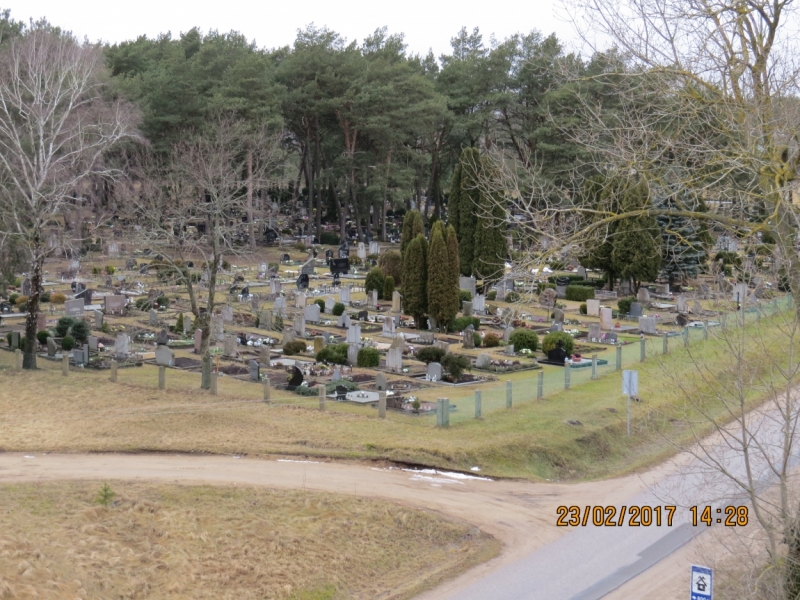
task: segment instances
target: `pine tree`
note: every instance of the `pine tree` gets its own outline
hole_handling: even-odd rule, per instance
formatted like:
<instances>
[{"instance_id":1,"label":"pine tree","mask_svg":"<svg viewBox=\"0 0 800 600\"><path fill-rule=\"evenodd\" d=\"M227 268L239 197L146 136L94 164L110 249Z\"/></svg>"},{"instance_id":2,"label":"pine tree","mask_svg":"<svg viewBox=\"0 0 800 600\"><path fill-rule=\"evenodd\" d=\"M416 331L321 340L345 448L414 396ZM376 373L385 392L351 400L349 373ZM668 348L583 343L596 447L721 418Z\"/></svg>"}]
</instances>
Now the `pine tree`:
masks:
<instances>
[{"instance_id":1,"label":"pine tree","mask_svg":"<svg viewBox=\"0 0 800 600\"><path fill-rule=\"evenodd\" d=\"M683 283L686 279L696 277L700 269L706 262L708 255L706 245L707 233L699 222L684 216L658 215L656 220L661 230L662 276L668 279L670 284ZM664 210L705 212L705 206L701 199L692 194L687 189L677 193L671 193L658 199L655 203L657 208Z\"/></svg>"},{"instance_id":2,"label":"pine tree","mask_svg":"<svg viewBox=\"0 0 800 600\"><path fill-rule=\"evenodd\" d=\"M427 255L428 245L424 235L419 234L409 243L404 256L403 285L403 306L405 312L414 316L418 328L420 328L423 316L427 313Z\"/></svg>"},{"instance_id":3,"label":"pine tree","mask_svg":"<svg viewBox=\"0 0 800 600\"><path fill-rule=\"evenodd\" d=\"M473 274L474 246L476 226L476 215L480 202L479 184L480 180L481 158L479 152L476 148L465 148L462 153L460 161L462 169L461 180L461 192L459 200L459 222L456 230L458 235L460 267L462 275L469 276Z\"/></svg>"},{"instance_id":4,"label":"pine tree","mask_svg":"<svg viewBox=\"0 0 800 600\"><path fill-rule=\"evenodd\" d=\"M427 282L428 314L444 327L456 316L451 311L451 300L452 278L449 273L450 265L447 244L444 237L444 228L440 221L436 221L432 230L428 256L428 278Z\"/></svg>"},{"instance_id":5,"label":"pine tree","mask_svg":"<svg viewBox=\"0 0 800 600\"><path fill-rule=\"evenodd\" d=\"M451 224L446 231L446 239L449 265L448 272L449 281L448 292L448 305L450 313L454 318L461 308L460 301L460 283L459 279L460 275L459 250L457 235L454 227Z\"/></svg>"},{"instance_id":6,"label":"pine tree","mask_svg":"<svg viewBox=\"0 0 800 600\"><path fill-rule=\"evenodd\" d=\"M633 280L635 290L642 281L653 281L657 277L661 263L661 237L658 225L654 217L648 215L644 212L650 203L649 191L646 183L641 182L626 189L622 201L622 211L627 212L642 210L642 215L621 220L616 230L613 242L612 261L614 269L621 279Z\"/></svg>"},{"instance_id":7,"label":"pine tree","mask_svg":"<svg viewBox=\"0 0 800 600\"><path fill-rule=\"evenodd\" d=\"M449 225L454 227L457 230L460 226L461 189L462 167L459 161L454 167L450 190L447 203L447 217Z\"/></svg>"},{"instance_id":8,"label":"pine tree","mask_svg":"<svg viewBox=\"0 0 800 600\"><path fill-rule=\"evenodd\" d=\"M501 278L504 272L506 258L508 251L504 225L505 215L499 198L482 193L476 213L477 222L475 232L473 271L476 277L484 279L487 283L493 283ZM490 166L484 158L483 170L484 174L490 173Z\"/></svg>"}]
</instances>

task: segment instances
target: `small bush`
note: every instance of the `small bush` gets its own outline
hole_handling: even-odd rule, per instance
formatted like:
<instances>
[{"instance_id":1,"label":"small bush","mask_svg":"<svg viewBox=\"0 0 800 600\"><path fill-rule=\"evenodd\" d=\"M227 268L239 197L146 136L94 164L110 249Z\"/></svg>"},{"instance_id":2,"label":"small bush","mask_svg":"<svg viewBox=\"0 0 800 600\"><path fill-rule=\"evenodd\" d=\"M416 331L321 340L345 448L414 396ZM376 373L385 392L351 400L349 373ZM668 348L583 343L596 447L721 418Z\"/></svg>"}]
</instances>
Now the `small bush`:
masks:
<instances>
[{"instance_id":1,"label":"small bush","mask_svg":"<svg viewBox=\"0 0 800 600\"><path fill-rule=\"evenodd\" d=\"M384 279L383 292L383 296L384 300L391 301L395 289L394 278L391 276L386 276Z\"/></svg>"},{"instance_id":2,"label":"small bush","mask_svg":"<svg viewBox=\"0 0 800 600\"><path fill-rule=\"evenodd\" d=\"M17 293L13 293L9 295L9 303L13 305L15 305L17 300L20 296L21 295Z\"/></svg>"},{"instance_id":3,"label":"small bush","mask_svg":"<svg viewBox=\"0 0 800 600\"><path fill-rule=\"evenodd\" d=\"M66 301L66 297L64 294L58 293L54 293L50 295L50 302L54 304L64 304Z\"/></svg>"},{"instance_id":4,"label":"small bush","mask_svg":"<svg viewBox=\"0 0 800 600\"><path fill-rule=\"evenodd\" d=\"M490 290L486 296L487 301L495 301L497 296L497 290Z\"/></svg>"},{"instance_id":5,"label":"small bush","mask_svg":"<svg viewBox=\"0 0 800 600\"><path fill-rule=\"evenodd\" d=\"M627 298L622 298L618 300L617 305L618 303L618 312L621 314L626 315L630 313L630 309L632 302L636 301L636 298L632 297L625 297Z\"/></svg>"},{"instance_id":6,"label":"small bush","mask_svg":"<svg viewBox=\"0 0 800 600\"><path fill-rule=\"evenodd\" d=\"M568 285L566 288L566 299L572 301L584 302L589 299L593 299L595 292L594 288L586 286L572 285Z\"/></svg>"},{"instance_id":7,"label":"small bush","mask_svg":"<svg viewBox=\"0 0 800 600\"><path fill-rule=\"evenodd\" d=\"M459 293L459 301L460 303L466 301L468 302L472 300L472 294L467 290L460 290Z\"/></svg>"},{"instance_id":8,"label":"small bush","mask_svg":"<svg viewBox=\"0 0 800 600\"><path fill-rule=\"evenodd\" d=\"M113 275L116 271L116 267L115 267L111 265L106 265L104 270L107 275Z\"/></svg>"},{"instance_id":9,"label":"small bush","mask_svg":"<svg viewBox=\"0 0 800 600\"><path fill-rule=\"evenodd\" d=\"M509 344L513 344L515 352L525 349L536 351L539 345L539 340L538 336L534 331L527 329L515 329L510 335L509 340Z\"/></svg>"},{"instance_id":10,"label":"small bush","mask_svg":"<svg viewBox=\"0 0 800 600\"><path fill-rule=\"evenodd\" d=\"M44 330L45 331L39 331L36 335L37 339L40 344L45 345L47 342L48 337L50 337L50 333L48 331Z\"/></svg>"},{"instance_id":11,"label":"small bush","mask_svg":"<svg viewBox=\"0 0 800 600\"><path fill-rule=\"evenodd\" d=\"M453 320L450 329L453 331L462 331L468 326L469 326L471 323L476 331L480 325L480 319L477 317L458 317Z\"/></svg>"},{"instance_id":12,"label":"small bush","mask_svg":"<svg viewBox=\"0 0 800 600\"><path fill-rule=\"evenodd\" d=\"M105 483L98 493L97 497L95 499L95 503L101 504L102 506L107 507L110 505L116 493L112 491L109 485Z\"/></svg>"},{"instance_id":13,"label":"small bush","mask_svg":"<svg viewBox=\"0 0 800 600\"><path fill-rule=\"evenodd\" d=\"M500 339L496 334L488 333L483 339L483 346L486 348L498 347L500 344Z\"/></svg>"},{"instance_id":14,"label":"small bush","mask_svg":"<svg viewBox=\"0 0 800 600\"><path fill-rule=\"evenodd\" d=\"M716 262L721 259L723 261L723 265L726 266L730 265L741 266L742 262L742 257L735 252L720 251L714 256L713 260Z\"/></svg>"},{"instance_id":15,"label":"small bush","mask_svg":"<svg viewBox=\"0 0 800 600\"><path fill-rule=\"evenodd\" d=\"M351 266L361 266L363 261L357 256L352 256L350 257L349 258L349 262Z\"/></svg>"},{"instance_id":16,"label":"small bush","mask_svg":"<svg viewBox=\"0 0 800 600\"><path fill-rule=\"evenodd\" d=\"M76 342L81 344L86 342L90 333L90 329L87 323L81 320L76 321L72 327L72 336Z\"/></svg>"},{"instance_id":17,"label":"small bush","mask_svg":"<svg viewBox=\"0 0 800 600\"><path fill-rule=\"evenodd\" d=\"M401 281L402 258L399 252L395 251L388 251L381 254L379 261L379 265L383 273L385 278L390 276L393 277L395 286L399 285Z\"/></svg>"},{"instance_id":18,"label":"small bush","mask_svg":"<svg viewBox=\"0 0 800 600\"><path fill-rule=\"evenodd\" d=\"M316 358L316 362L323 362L333 364L338 364L343 365L347 363L347 359L348 343L342 343L340 344L332 344L327 346L317 353Z\"/></svg>"},{"instance_id":19,"label":"small bush","mask_svg":"<svg viewBox=\"0 0 800 600\"><path fill-rule=\"evenodd\" d=\"M520 299L520 294L516 292L508 292L505 297L505 301L509 303L515 303L519 301Z\"/></svg>"},{"instance_id":20,"label":"small bush","mask_svg":"<svg viewBox=\"0 0 800 600\"><path fill-rule=\"evenodd\" d=\"M442 348L434 347L426 347L417 351L416 356L417 359L427 364L435 362L441 363L446 353Z\"/></svg>"},{"instance_id":21,"label":"small bush","mask_svg":"<svg viewBox=\"0 0 800 600\"><path fill-rule=\"evenodd\" d=\"M304 251L306 250L306 246L304 242L299 241L294 244L294 248L299 251Z\"/></svg>"},{"instance_id":22,"label":"small bush","mask_svg":"<svg viewBox=\"0 0 800 600\"><path fill-rule=\"evenodd\" d=\"M109 334L111 332L111 328L108 322L104 322L99 330L105 334Z\"/></svg>"},{"instance_id":23,"label":"small bush","mask_svg":"<svg viewBox=\"0 0 800 600\"><path fill-rule=\"evenodd\" d=\"M55 329L56 337L65 337L70 327L74 325L76 321L73 317L61 317L57 322Z\"/></svg>"},{"instance_id":24,"label":"small bush","mask_svg":"<svg viewBox=\"0 0 800 600\"><path fill-rule=\"evenodd\" d=\"M444 371L451 376L454 382L460 380L465 370L470 367L470 360L466 357L454 354L448 354L442 359L441 363Z\"/></svg>"},{"instance_id":25,"label":"small bush","mask_svg":"<svg viewBox=\"0 0 800 600\"><path fill-rule=\"evenodd\" d=\"M369 347L365 347L359 350L357 358L357 366L366 368L377 367L380 363L380 354L377 349Z\"/></svg>"},{"instance_id":26,"label":"small bush","mask_svg":"<svg viewBox=\"0 0 800 600\"><path fill-rule=\"evenodd\" d=\"M568 355L572 355L574 348L574 338L570 335L564 332L551 332L545 336L542 342L542 348L543 352L547 353L557 347L557 344L560 339L563 343L563 346Z\"/></svg>"},{"instance_id":27,"label":"small bush","mask_svg":"<svg viewBox=\"0 0 800 600\"><path fill-rule=\"evenodd\" d=\"M475 332L473 334L474 344L475 348L477 348L481 346L483 341L483 339L479 333Z\"/></svg>"},{"instance_id":28,"label":"small bush","mask_svg":"<svg viewBox=\"0 0 800 600\"><path fill-rule=\"evenodd\" d=\"M335 303L332 309L332 314L337 317L342 315L344 313L345 309L345 305L340 302L336 302L338 303Z\"/></svg>"},{"instance_id":29,"label":"small bush","mask_svg":"<svg viewBox=\"0 0 800 600\"><path fill-rule=\"evenodd\" d=\"M184 318L183 313L179 313L178 317L176 321L175 330L178 333L183 333L184 325Z\"/></svg>"},{"instance_id":30,"label":"small bush","mask_svg":"<svg viewBox=\"0 0 800 600\"><path fill-rule=\"evenodd\" d=\"M18 295L14 301L14 304L18 306L22 306L27 304L28 300L28 296L20 295Z\"/></svg>"},{"instance_id":31,"label":"small bush","mask_svg":"<svg viewBox=\"0 0 800 600\"><path fill-rule=\"evenodd\" d=\"M92 274L95 275L100 275L102 272L100 267L94 266L96 267L92 267Z\"/></svg>"},{"instance_id":32,"label":"small bush","mask_svg":"<svg viewBox=\"0 0 800 600\"><path fill-rule=\"evenodd\" d=\"M305 352L307 348L306 342L299 340L289 342L283 345L283 355L290 356L300 354Z\"/></svg>"},{"instance_id":33,"label":"small bush","mask_svg":"<svg viewBox=\"0 0 800 600\"><path fill-rule=\"evenodd\" d=\"M320 307L320 312L324 314L325 306L325 301L322 299L318 299L313 302L316 304Z\"/></svg>"},{"instance_id":34,"label":"small bush","mask_svg":"<svg viewBox=\"0 0 800 600\"><path fill-rule=\"evenodd\" d=\"M40 302L43 303L49 303L51 299L51 293L49 292L43 292L40 296Z\"/></svg>"},{"instance_id":35,"label":"small bush","mask_svg":"<svg viewBox=\"0 0 800 600\"><path fill-rule=\"evenodd\" d=\"M588 312L587 304L586 303L582 303L579 307L579 313L583 315L586 315Z\"/></svg>"},{"instance_id":36,"label":"small bush","mask_svg":"<svg viewBox=\"0 0 800 600\"><path fill-rule=\"evenodd\" d=\"M156 303L158 307L164 308L168 308L170 304L170 299L166 296L160 296L156 299Z\"/></svg>"},{"instance_id":37,"label":"small bush","mask_svg":"<svg viewBox=\"0 0 800 600\"><path fill-rule=\"evenodd\" d=\"M373 290L377 290L379 295L382 295L384 284L384 277L380 267L373 267L368 273L365 280L365 291L368 293Z\"/></svg>"},{"instance_id":38,"label":"small bush","mask_svg":"<svg viewBox=\"0 0 800 600\"><path fill-rule=\"evenodd\" d=\"M320 236L320 243L323 245L333 245L337 246L340 244L340 240L339 236L335 233L330 231L323 231Z\"/></svg>"},{"instance_id":39,"label":"small bush","mask_svg":"<svg viewBox=\"0 0 800 600\"><path fill-rule=\"evenodd\" d=\"M62 349L68 352L72 350L75 346L75 339L71 336L66 336L61 340L61 345Z\"/></svg>"}]
</instances>

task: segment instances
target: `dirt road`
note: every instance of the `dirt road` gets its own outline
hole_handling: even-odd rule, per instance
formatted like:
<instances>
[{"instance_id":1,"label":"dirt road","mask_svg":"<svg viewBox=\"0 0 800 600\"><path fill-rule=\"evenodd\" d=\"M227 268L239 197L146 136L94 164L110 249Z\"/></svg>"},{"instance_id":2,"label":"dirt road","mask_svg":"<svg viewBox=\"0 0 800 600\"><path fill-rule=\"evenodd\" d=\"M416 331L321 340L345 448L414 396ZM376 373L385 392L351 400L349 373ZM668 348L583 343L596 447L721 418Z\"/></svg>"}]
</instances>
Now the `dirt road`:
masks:
<instances>
[{"instance_id":1,"label":"dirt road","mask_svg":"<svg viewBox=\"0 0 800 600\"><path fill-rule=\"evenodd\" d=\"M91 455L69 454L32 454L0 453L0 483L70 479L115 480L162 480L174 483L260 486L325 491L349 495L382 498L412 506L422 506L474 524L503 542L504 549L500 556L420 596L421 600L445 598L560 537L570 530L554 526L558 505L608 505L632 497L673 470L676 463L669 463L644 475L598 482L571 484L551 483L541 484L513 481L494 481L483 478L477 472L473 476L439 472L407 470L379 465L334 463L281 459L254 459L229 456L144 455L104 454ZM646 573L629 582L641 591L648 588ZM654 575L660 579L670 574L654 567ZM657 597L669 598L662 587Z\"/></svg>"}]
</instances>

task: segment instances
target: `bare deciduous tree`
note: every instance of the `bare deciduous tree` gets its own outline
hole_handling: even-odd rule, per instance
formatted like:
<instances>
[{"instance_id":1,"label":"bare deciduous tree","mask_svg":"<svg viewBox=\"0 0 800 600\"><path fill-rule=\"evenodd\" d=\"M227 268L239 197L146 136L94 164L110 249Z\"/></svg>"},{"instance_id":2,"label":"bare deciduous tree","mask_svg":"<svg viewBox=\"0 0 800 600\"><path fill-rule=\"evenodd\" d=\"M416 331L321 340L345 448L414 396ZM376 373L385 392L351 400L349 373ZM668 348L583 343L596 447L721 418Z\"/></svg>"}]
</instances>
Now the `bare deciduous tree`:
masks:
<instances>
[{"instance_id":1,"label":"bare deciduous tree","mask_svg":"<svg viewBox=\"0 0 800 600\"><path fill-rule=\"evenodd\" d=\"M36 368L36 318L38 310L44 260L55 250L48 247L44 228L54 216L60 214L75 198L80 182L90 176L114 178L118 172L104 164L104 153L117 142L135 135L133 112L124 102L111 100L104 86L101 48L77 42L71 35L54 30L46 24L34 24L20 36L10 39L0 53L0 169L5 184L0 191L0 209L8 215L11 229L6 232L28 251L31 292L27 302L26 341L23 366L27 369Z\"/></svg>"}]
</instances>

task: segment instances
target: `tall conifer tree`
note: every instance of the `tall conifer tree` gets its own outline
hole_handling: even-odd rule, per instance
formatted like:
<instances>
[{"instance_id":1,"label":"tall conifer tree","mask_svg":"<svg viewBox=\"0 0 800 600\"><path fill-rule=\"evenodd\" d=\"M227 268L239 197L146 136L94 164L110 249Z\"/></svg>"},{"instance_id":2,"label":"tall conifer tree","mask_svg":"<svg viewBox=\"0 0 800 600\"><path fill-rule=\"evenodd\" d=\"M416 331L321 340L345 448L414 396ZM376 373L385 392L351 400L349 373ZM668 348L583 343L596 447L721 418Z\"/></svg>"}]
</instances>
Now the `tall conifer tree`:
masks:
<instances>
[{"instance_id":1,"label":"tall conifer tree","mask_svg":"<svg viewBox=\"0 0 800 600\"><path fill-rule=\"evenodd\" d=\"M414 316L418 328L420 328L422 320L427 311L427 258L428 244L423 234L418 234L408 245L404 256L403 281L403 303L404 311Z\"/></svg>"},{"instance_id":2,"label":"tall conifer tree","mask_svg":"<svg viewBox=\"0 0 800 600\"><path fill-rule=\"evenodd\" d=\"M454 227L451 224L446 231L446 239L449 265L448 274L450 284L448 288L449 309L454 319L460 308L460 284L459 280L460 274L459 249L457 235Z\"/></svg>"},{"instance_id":3,"label":"tall conifer tree","mask_svg":"<svg viewBox=\"0 0 800 600\"><path fill-rule=\"evenodd\" d=\"M441 327L445 327L456 316L452 311L452 278L449 273L450 267L447 244L445 240L445 231L441 221L436 221L432 229L428 255L428 276L427 289L428 303L427 308L429 316L433 317Z\"/></svg>"}]
</instances>

